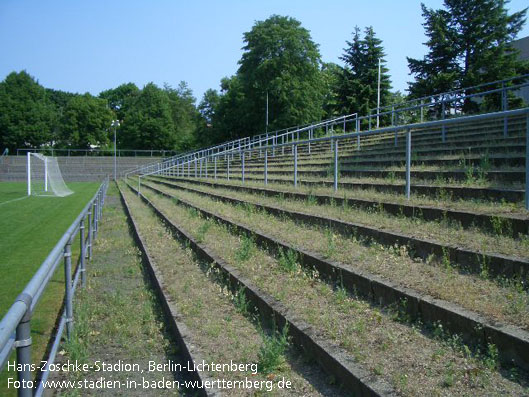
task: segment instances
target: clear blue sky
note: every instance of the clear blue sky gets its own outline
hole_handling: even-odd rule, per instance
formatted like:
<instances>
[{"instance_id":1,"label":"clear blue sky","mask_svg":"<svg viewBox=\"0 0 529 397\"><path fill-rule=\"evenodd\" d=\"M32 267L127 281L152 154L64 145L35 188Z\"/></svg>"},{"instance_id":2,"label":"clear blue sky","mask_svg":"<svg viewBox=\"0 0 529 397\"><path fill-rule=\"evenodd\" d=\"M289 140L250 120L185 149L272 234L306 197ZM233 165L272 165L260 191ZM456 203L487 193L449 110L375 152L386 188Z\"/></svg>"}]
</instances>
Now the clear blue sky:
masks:
<instances>
[{"instance_id":1,"label":"clear blue sky","mask_svg":"<svg viewBox=\"0 0 529 397\"><path fill-rule=\"evenodd\" d=\"M406 56L422 57L427 50L422 44L425 40L419 1L411 0L337 1L289 0L226 0L210 1L175 0L171 1L99 0L41 0L37 1L17 0L0 0L0 80L12 71L26 70L44 86L79 93L89 92L96 95L101 91L128 82L134 82L140 87L151 81L159 85L166 83L175 86L182 80L186 80L198 100L208 88L218 88L221 77L235 74L240 59L243 33L250 30L255 21L265 19L272 14L287 15L298 19L311 33L313 41L319 44L323 61L340 63L339 59L355 25L362 27L372 25L376 33L383 41L394 89L404 90L409 79ZM520 10L528 5L527 0L514 0L507 5L511 12ZM441 8L442 0L423 0L429 7ZM529 36L529 28L526 24L519 37Z\"/></svg>"}]
</instances>

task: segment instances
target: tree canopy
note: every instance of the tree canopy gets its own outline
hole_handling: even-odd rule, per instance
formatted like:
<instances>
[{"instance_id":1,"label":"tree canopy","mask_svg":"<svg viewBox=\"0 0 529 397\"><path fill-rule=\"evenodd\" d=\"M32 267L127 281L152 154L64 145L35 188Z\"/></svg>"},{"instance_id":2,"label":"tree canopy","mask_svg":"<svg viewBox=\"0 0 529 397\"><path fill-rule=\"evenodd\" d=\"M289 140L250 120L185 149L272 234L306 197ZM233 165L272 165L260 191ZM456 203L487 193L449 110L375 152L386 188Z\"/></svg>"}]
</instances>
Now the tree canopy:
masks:
<instances>
[{"instance_id":1,"label":"tree canopy","mask_svg":"<svg viewBox=\"0 0 529 397\"><path fill-rule=\"evenodd\" d=\"M361 38L359 27L355 27L352 41L347 41L347 46L344 50L344 54L340 58L345 64L339 77L337 99L338 113L358 113L362 115L367 115L370 109L376 109L378 100L378 84L379 62L381 62L380 85L380 107L385 106L389 103L391 85L387 67L385 65L385 55L381 40L377 38L372 27L365 28L364 37Z\"/></svg>"},{"instance_id":2,"label":"tree canopy","mask_svg":"<svg viewBox=\"0 0 529 397\"><path fill-rule=\"evenodd\" d=\"M511 47L511 43L525 23L526 9L509 15L505 7L508 2L503 0L444 0L444 9L434 10L422 5L425 32L428 38L427 45L429 50L423 59L407 58L411 74L415 76L415 81L409 84L410 94L414 97L419 97L498 80L527 72L527 63L519 60L517 52Z\"/></svg>"},{"instance_id":3,"label":"tree canopy","mask_svg":"<svg viewBox=\"0 0 529 397\"><path fill-rule=\"evenodd\" d=\"M380 107L406 101L407 97L392 90L382 40L376 36L373 27L355 28L340 57L343 66L330 62L322 62L318 46L298 20L287 16L273 15L265 20L255 22L251 29L243 34L244 44L236 73L220 80L220 90L207 89L198 105L189 86L183 81L176 86L149 83L141 88L130 82L103 91L98 95L71 93L44 87L25 71L10 73L0 84L0 149L55 147L60 148L105 148L111 144L111 119L119 119L121 123L118 135L118 147L132 149L165 149L179 151L216 144L241 137L290 127L350 113L365 115L377 108L379 61L381 66ZM506 78L529 72L529 63L520 61L511 44L525 22L527 9L508 14L505 0L444 0L443 8L435 10L422 5L428 52L422 59L408 58L409 69L415 80L409 84L410 97L425 96ZM463 103L463 110L468 106L493 109L500 99L498 94L478 103ZM518 100L509 97L509 106ZM265 121L268 101L268 127Z\"/></svg>"},{"instance_id":4,"label":"tree canopy","mask_svg":"<svg viewBox=\"0 0 529 397\"><path fill-rule=\"evenodd\" d=\"M263 132L266 126L266 100L268 92L269 130L277 129L318 120L322 114L323 92L323 83L320 72L321 61L318 46L312 41L309 31L302 27L299 21L289 17L274 15L263 21L257 21L249 32L244 33L244 47L237 74L229 80L222 81L223 98L219 101L221 124L227 125L228 120L238 121L230 128L235 127L235 135L245 135Z\"/></svg>"},{"instance_id":5,"label":"tree canopy","mask_svg":"<svg viewBox=\"0 0 529 397\"><path fill-rule=\"evenodd\" d=\"M36 80L25 71L10 73L0 85L0 145L10 149L36 147L45 144L50 145L54 138L54 127L56 123L57 115L55 108L46 91Z\"/></svg>"}]
</instances>

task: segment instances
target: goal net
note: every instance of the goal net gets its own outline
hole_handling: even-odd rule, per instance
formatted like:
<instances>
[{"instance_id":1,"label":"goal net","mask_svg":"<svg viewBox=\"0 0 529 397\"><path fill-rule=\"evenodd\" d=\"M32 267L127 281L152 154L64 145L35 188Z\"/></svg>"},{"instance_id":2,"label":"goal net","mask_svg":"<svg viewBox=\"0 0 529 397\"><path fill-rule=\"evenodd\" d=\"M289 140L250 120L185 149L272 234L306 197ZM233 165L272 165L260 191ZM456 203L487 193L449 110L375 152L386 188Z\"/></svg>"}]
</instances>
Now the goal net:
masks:
<instances>
[{"instance_id":1,"label":"goal net","mask_svg":"<svg viewBox=\"0 0 529 397\"><path fill-rule=\"evenodd\" d=\"M28 195L49 196L57 196L62 197L67 196L73 193L66 185L64 181L56 158L42 155L37 153L27 153L27 175Z\"/></svg>"}]
</instances>

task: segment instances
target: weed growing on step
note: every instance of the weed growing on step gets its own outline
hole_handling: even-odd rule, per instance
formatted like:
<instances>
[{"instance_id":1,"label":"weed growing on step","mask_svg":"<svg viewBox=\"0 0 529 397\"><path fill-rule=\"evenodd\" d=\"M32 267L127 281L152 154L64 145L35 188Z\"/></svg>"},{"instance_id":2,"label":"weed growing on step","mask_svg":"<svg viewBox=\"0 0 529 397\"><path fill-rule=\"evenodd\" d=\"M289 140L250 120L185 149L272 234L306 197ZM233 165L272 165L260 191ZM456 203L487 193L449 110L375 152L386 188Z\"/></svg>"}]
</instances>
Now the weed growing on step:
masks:
<instances>
[{"instance_id":1,"label":"weed growing on step","mask_svg":"<svg viewBox=\"0 0 529 397\"><path fill-rule=\"evenodd\" d=\"M325 254L325 258L330 258L335 254L336 250L336 236L329 228L325 229L325 234L327 242L327 248Z\"/></svg>"},{"instance_id":2,"label":"weed growing on step","mask_svg":"<svg viewBox=\"0 0 529 397\"><path fill-rule=\"evenodd\" d=\"M308 206L314 206L318 204L317 198L314 195L310 194L307 197L306 201Z\"/></svg>"},{"instance_id":3,"label":"weed growing on step","mask_svg":"<svg viewBox=\"0 0 529 397\"><path fill-rule=\"evenodd\" d=\"M247 299L245 291L245 287L241 286L240 286L236 293L233 296L233 302L236 308L239 312L240 313L245 316L249 315L250 311L250 301Z\"/></svg>"},{"instance_id":4,"label":"weed growing on step","mask_svg":"<svg viewBox=\"0 0 529 397\"><path fill-rule=\"evenodd\" d=\"M241 243L236 253L236 257L238 261L244 262L248 260L252 256L256 249L254 236L241 235Z\"/></svg>"},{"instance_id":5,"label":"weed growing on step","mask_svg":"<svg viewBox=\"0 0 529 397\"><path fill-rule=\"evenodd\" d=\"M263 344L262 344L258 353L258 364L259 372L266 374L270 374L278 370L286 361L285 354L290 342L288 334L288 324L285 325L280 333L276 328L271 335L267 335L262 331Z\"/></svg>"},{"instance_id":6,"label":"weed growing on step","mask_svg":"<svg viewBox=\"0 0 529 397\"><path fill-rule=\"evenodd\" d=\"M198 228L196 237L197 241L197 242L202 243L204 240L205 235L210 228L212 224L210 220L208 219Z\"/></svg>"},{"instance_id":7,"label":"weed growing on step","mask_svg":"<svg viewBox=\"0 0 529 397\"><path fill-rule=\"evenodd\" d=\"M512 227L512 223L509 219L497 216L491 216L490 220L494 234L500 236L504 235L511 236L513 235Z\"/></svg>"},{"instance_id":8,"label":"weed growing on step","mask_svg":"<svg viewBox=\"0 0 529 397\"><path fill-rule=\"evenodd\" d=\"M298 253L292 249L284 250L280 248L279 251L279 256L278 261L280 268L284 271L289 273L294 272L299 268L298 261Z\"/></svg>"},{"instance_id":9,"label":"weed growing on step","mask_svg":"<svg viewBox=\"0 0 529 397\"><path fill-rule=\"evenodd\" d=\"M480 271L479 275L482 279L486 280L490 278L491 274L490 273L490 260L486 256L482 255L480 259L478 255L478 259L480 266Z\"/></svg>"}]
</instances>

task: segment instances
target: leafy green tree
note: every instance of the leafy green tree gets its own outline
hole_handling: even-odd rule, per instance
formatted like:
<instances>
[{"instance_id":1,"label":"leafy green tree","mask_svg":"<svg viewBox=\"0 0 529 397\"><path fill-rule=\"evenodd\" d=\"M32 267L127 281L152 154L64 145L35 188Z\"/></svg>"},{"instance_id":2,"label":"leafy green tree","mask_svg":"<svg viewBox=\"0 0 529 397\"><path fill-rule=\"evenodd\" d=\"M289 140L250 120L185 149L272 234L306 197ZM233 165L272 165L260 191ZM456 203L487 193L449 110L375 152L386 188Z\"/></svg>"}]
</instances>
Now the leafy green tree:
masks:
<instances>
[{"instance_id":1,"label":"leafy green tree","mask_svg":"<svg viewBox=\"0 0 529 397\"><path fill-rule=\"evenodd\" d=\"M380 107L385 106L389 101L391 84L384 58L385 55L381 40L377 38L372 27L367 27L364 32L364 39L360 35L360 29L355 27L352 41L347 41L347 46L344 50L344 54L339 58L345 62L338 84L338 108L340 113L357 113L361 115L367 115L371 108L375 114L378 98L378 86L379 62L381 62L380 85Z\"/></svg>"},{"instance_id":2,"label":"leafy green tree","mask_svg":"<svg viewBox=\"0 0 529 397\"><path fill-rule=\"evenodd\" d=\"M83 95L75 95L69 100L64 108L62 116L60 119L58 146L89 149L92 146L102 146L107 144L109 140L109 134L108 130L112 120L115 116L112 110L108 108L106 100L98 98L87 93Z\"/></svg>"},{"instance_id":3,"label":"leafy green tree","mask_svg":"<svg viewBox=\"0 0 529 397\"><path fill-rule=\"evenodd\" d=\"M33 148L52 144L54 138L53 133L57 117L57 113L44 88L31 76L25 70L18 73L12 72L0 84L0 150L6 147L13 151L17 148Z\"/></svg>"},{"instance_id":4,"label":"leafy green tree","mask_svg":"<svg viewBox=\"0 0 529 397\"><path fill-rule=\"evenodd\" d=\"M200 115L198 118L195 133L195 144L200 147L210 146L211 145L218 142L218 132L217 121L215 120L221 98L218 92L213 89L208 89L204 94L202 99L197 108Z\"/></svg>"},{"instance_id":5,"label":"leafy green tree","mask_svg":"<svg viewBox=\"0 0 529 397\"><path fill-rule=\"evenodd\" d=\"M268 91L269 103L269 129L285 128L292 125L305 123L319 119L322 115L323 87L320 71L321 58L317 45L312 41L309 31L302 27L300 21L284 16L274 15L263 21L257 21L249 32L244 33L244 52L239 63L240 67L237 74L247 104L244 109L248 112L244 120L246 124L244 130L237 130L239 134L246 135L264 131L265 125L266 96Z\"/></svg>"},{"instance_id":6,"label":"leafy green tree","mask_svg":"<svg viewBox=\"0 0 529 397\"><path fill-rule=\"evenodd\" d=\"M122 120L126 111L127 107L140 93L140 89L133 83L127 83L119 86L113 89L102 91L99 95L100 98L107 100L110 108L115 112L118 119Z\"/></svg>"},{"instance_id":7,"label":"leafy green tree","mask_svg":"<svg viewBox=\"0 0 529 397\"><path fill-rule=\"evenodd\" d=\"M225 141L248 135L248 130L251 126L250 115L250 106L246 98L243 86L239 77L236 75L229 78L223 78L221 81L221 94L218 105L212 119L212 124L214 128L215 137L214 141L219 143ZM259 131L263 131L265 123L261 123L262 127Z\"/></svg>"},{"instance_id":8,"label":"leafy green tree","mask_svg":"<svg viewBox=\"0 0 529 397\"><path fill-rule=\"evenodd\" d=\"M158 87L153 83L148 83L130 103L125 110L123 117L123 123L120 128L120 134L118 134L118 143L120 147L130 149L174 149L177 145L177 140L171 107L171 102L166 92Z\"/></svg>"},{"instance_id":9,"label":"leafy green tree","mask_svg":"<svg viewBox=\"0 0 529 397\"><path fill-rule=\"evenodd\" d=\"M455 33L449 26L450 14L444 10L435 10L429 9L422 3L422 14L426 21L423 25L425 28L428 40L425 44L431 49L422 60L407 58L411 74L415 74L415 81L410 84L410 93L412 97L420 97L450 91L455 85L461 71L457 59L457 49L454 44L456 40Z\"/></svg>"},{"instance_id":10,"label":"leafy green tree","mask_svg":"<svg viewBox=\"0 0 529 397\"><path fill-rule=\"evenodd\" d=\"M322 64L321 73L323 88L323 103L322 108L324 113L322 118L327 119L332 118L339 115L338 107L339 89L340 79L343 72L341 67L334 63L331 62Z\"/></svg>"},{"instance_id":11,"label":"leafy green tree","mask_svg":"<svg viewBox=\"0 0 529 397\"><path fill-rule=\"evenodd\" d=\"M422 60L408 58L410 70L416 80L409 85L410 95L418 97L507 78L527 71L527 63L518 60L518 52L512 48L511 43L523 26L527 9L508 15L505 7L508 1L502 0L444 0L444 9L438 10L429 9L422 4L425 31L429 41L425 43L430 50Z\"/></svg>"},{"instance_id":12,"label":"leafy green tree","mask_svg":"<svg viewBox=\"0 0 529 397\"><path fill-rule=\"evenodd\" d=\"M198 116L198 112L195 106L195 99L186 82L181 81L176 89L174 89L167 84L164 86L164 90L168 96L171 114L175 130L176 142L176 150L186 150L191 148L194 143L196 124Z\"/></svg>"}]
</instances>

